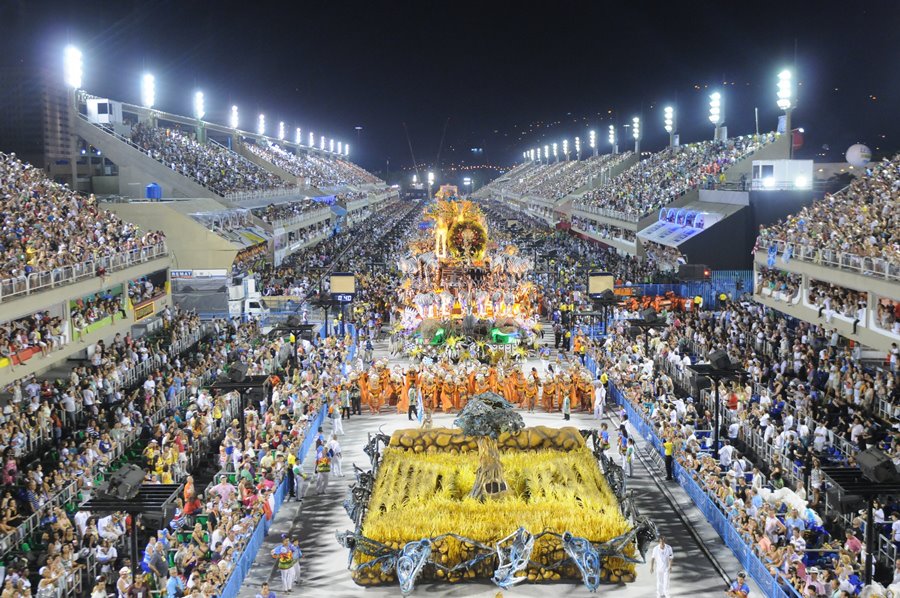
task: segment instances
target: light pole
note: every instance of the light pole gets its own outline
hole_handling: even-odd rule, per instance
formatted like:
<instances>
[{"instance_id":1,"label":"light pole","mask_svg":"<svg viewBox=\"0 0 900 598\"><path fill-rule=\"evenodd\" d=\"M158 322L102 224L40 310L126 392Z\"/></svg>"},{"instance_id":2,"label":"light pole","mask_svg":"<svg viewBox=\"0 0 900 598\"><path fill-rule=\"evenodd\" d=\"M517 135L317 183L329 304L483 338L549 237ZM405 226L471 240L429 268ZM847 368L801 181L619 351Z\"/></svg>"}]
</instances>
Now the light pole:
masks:
<instances>
[{"instance_id":1,"label":"light pole","mask_svg":"<svg viewBox=\"0 0 900 598\"><path fill-rule=\"evenodd\" d=\"M777 95L777 107L785 112L785 134L792 135L791 117L794 106L792 73L789 69L784 69L778 74ZM793 143L793 139L789 140L789 157L792 157Z\"/></svg>"},{"instance_id":2,"label":"light pole","mask_svg":"<svg viewBox=\"0 0 900 598\"><path fill-rule=\"evenodd\" d=\"M302 132L300 127L296 127L295 140L295 145L298 146L301 144L302 137L301 132Z\"/></svg>"},{"instance_id":3,"label":"light pole","mask_svg":"<svg viewBox=\"0 0 900 598\"><path fill-rule=\"evenodd\" d=\"M580 138L576 136L574 140L576 159L580 161L581 157L581 145Z\"/></svg>"},{"instance_id":4,"label":"light pole","mask_svg":"<svg viewBox=\"0 0 900 598\"><path fill-rule=\"evenodd\" d=\"M568 143L568 139L564 139L562 143L562 151L565 161L569 161Z\"/></svg>"},{"instance_id":5,"label":"light pole","mask_svg":"<svg viewBox=\"0 0 900 598\"><path fill-rule=\"evenodd\" d=\"M148 112L148 119L151 127L155 127L155 122L154 113L152 109L155 103L155 79L153 75L149 73L145 73L142 77L141 82L141 105L146 108Z\"/></svg>"},{"instance_id":6,"label":"light pole","mask_svg":"<svg viewBox=\"0 0 900 598\"><path fill-rule=\"evenodd\" d=\"M558 148L558 144L554 142L552 145L552 149L553 155L555 162L559 163Z\"/></svg>"},{"instance_id":7,"label":"light pole","mask_svg":"<svg viewBox=\"0 0 900 598\"><path fill-rule=\"evenodd\" d=\"M69 92L68 100L70 129L73 133L70 137L70 158L72 183L71 187L74 192L77 186L77 137L74 133L75 127L75 120L78 116L78 91L82 84L83 72L83 54L77 47L70 45L64 49L64 80Z\"/></svg>"},{"instance_id":8,"label":"light pole","mask_svg":"<svg viewBox=\"0 0 900 598\"><path fill-rule=\"evenodd\" d=\"M349 157L350 149L350 145L349 143L345 143L344 146L344 155L345 157Z\"/></svg>"},{"instance_id":9,"label":"light pole","mask_svg":"<svg viewBox=\"0 0 900 598\"><path fill-rule=\"evenodd\" d=\"M636 116L632 118L632 135L634 139L635 143L635 152L640 158L640 143L642 135L640 124L640 118Z\"/></svg>"},{"instance_id":10,"label":"light pole","mask_svg":"<svg viewBox=\"0 0 900 598\"><path fill-rule=\"evenodd\" d=\"M428 199L432 199L432 188L434 184L435 177L433 172L428 172L427 176L428 188Z\"/></svg>"},{"instance_id":11,"label":"light pole","mask_svg":"<svg viewBox=\"0 0 900 598\"><path fill-rule=\"evenodd\" d=\"M544 145L544 159L545 163L549 164L549 145Z\"/></svg>"},{"instance_id":12,"label":"light pole","mask_svg":"<svg viewBox=\"0 0 900 598\"><path fill-rule=\"evenodd\" d=\"M314 148L315 142L315 136L313 131L309 131L308 142L308 146L310 149Z\"/></svg>"},{"instance_id":13,"label":"light pole","mask_svg":"<svg viewBox=\"0 0 900 598\"><path fill-rule=\"evenodd\" d=\"M258 123L257 132L260 138L264 137L265 133L265 114L259 114L258 119Z\"/></svg>"},{"instance_id":14,"label":"light pole","mask_svg":"<svg viewBox=\"0 0 900 598\"><path fill-rule=\"evenodd\" d=\"M232 105L231 109L230 118L230 124L231 128L237 130L239 125L239 113L237 105Z\"/></svg>"},{"instance_id":15,"label":"light pole","mask_svg":"<svg viewBox=\"0 0 900 598\"><path fill-rule=\"evenodd\" d=\"M285 123L282 121L279 122L278 133L278 137L279 141L283 141L285 138Z\"/></svg>"},{"instance_id":16,"label":"light pole","mask_svg":"<svg viewBox=\"0 0 900 598\"><path fill-rule=\"evenodd\" d=\"M715 92L709 95L710 100L709 105L709 120L715 126L714 139L716 141L724 141L720 139L721 133L721 125L725 122L723 99L719 92Z\"/></svg>"},{"instance_id":17,"label":"light pole","mask_svg":"<svg viewBox=\"0 0 900 598\"><path fill-rule=\"evenodd\" d=\"M206 144L205 126L204 128L203 118L205 115L205 99L202 91L196 91L194 97L194 113L197 120L197 133L198 141L202 144Z\"/></svg>"},{"instance_id":18,"label":"light pole","mask_svg":"<svg viewBox=\"0 0 900 598\"><path fill-rule=\"evenodd\" d=\"M617 133L615 125L609 125L608 130L608 139L612 149L611 150L612 154L614 155L618 153L617 138Z\"/></svg>"},{"instance_id":19,"label":"light pole","mask_svg":"<svg viewBox=\"0 0 900 598\"><path fill-rule=\"evenodd\" d=\"M472 179L469 177L464 177L463 182L464 186L469 188L469 193L470 195L472 191L471 186L472 188Z\"/></svg>"},{"instance_id":20,"label":"light pole","mask_svg":"<svg viewBox=\"0 0 900 598\"><path fill-rule=\"evenodd\" d=\"M675 125L674 107L668 106L664 108L664 119L665 129L669 136L669 147L674 147Z\"/></svg>"},{"instance_id":21,"label":"light pole","mask_svg":"<svg viewBox=\"0 0 900 598\"><path fill-rule=\"evenodd\" d=\"M593 155L595 158L598 154L598 150L596 140L596 133L593 129L589 131L589 146L592 150Z\"/></svg>"}]
</instances>

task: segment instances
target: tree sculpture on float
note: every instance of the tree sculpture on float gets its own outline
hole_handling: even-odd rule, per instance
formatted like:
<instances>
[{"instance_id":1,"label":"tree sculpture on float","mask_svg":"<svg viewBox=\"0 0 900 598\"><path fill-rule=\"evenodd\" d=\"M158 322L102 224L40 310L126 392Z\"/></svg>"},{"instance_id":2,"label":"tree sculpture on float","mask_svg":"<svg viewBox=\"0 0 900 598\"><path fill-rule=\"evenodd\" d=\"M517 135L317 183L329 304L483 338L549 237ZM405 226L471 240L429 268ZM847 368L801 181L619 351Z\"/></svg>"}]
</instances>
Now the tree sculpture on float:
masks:
<instances>
[{"instance_id":1,"label":"tree sculpture on float","mask_svg":"<svg viewBox=\"0 0 900 598\"><path fill-rule=\"evenodd\" d=\"M487 392L471 398L454 422L466 435L476 437L479 451L479 466L476 472L476 479L470 497L480 500L502 498L508 491L508 486L504 478L497 440L502 432L517 433L524 428L524 422L521 416L514 410L513 405L496 393Z\"/></svg>"}]
</instances>

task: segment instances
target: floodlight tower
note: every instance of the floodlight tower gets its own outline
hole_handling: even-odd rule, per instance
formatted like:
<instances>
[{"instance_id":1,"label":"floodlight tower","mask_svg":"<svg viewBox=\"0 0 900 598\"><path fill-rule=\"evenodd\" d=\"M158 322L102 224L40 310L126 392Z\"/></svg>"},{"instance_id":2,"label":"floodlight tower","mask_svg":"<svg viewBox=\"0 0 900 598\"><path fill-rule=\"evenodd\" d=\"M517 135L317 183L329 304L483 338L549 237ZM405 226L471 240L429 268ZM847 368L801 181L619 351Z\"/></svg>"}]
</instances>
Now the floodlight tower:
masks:
<instances>
[{"instance_id":1,"label":"floodlight tower","mask_svg":"<svg viewBox=\"0 0 900 598\"><path fill-rule=\"evenodd\" d=\"M295 144L296 146L300 146L302 141L302 134L301 136L302 131L300 127L296 127L295 140Z\"/></svg>"},{"instance_id":2,"label":"floodlight tower","mask_svg":"<svg viewBox=\"0 0 900 598\"><path fill-rule=\"evenodd\" d=\"M196 91L194 95L194 115L197 120L197 140L202 144L206 144L206 138L205 125L203 119L205 115L205 102L204 93L201 91Z\"/></svg>"},{"instance_id":3,"label":"floodlight tower","mask_svg":"<svg viewBox=\"0 0 900 598\"><path fill-rule=\"evenodd\" d=\"M309 131L308 142L308 147L310 148L314 148L315 144L315 136L313 131Z\"/></svg>"},{"instance_id":4,"label":"floodlight tower","mask_svg":"<svg viewBox=\"0 0 900 598\"><path fill-rule=\"evenodd\" d=\"M549 145L544 144L544 161L549 164Z\"/></svg>"},{"instance_id":5,"label":"floodlight tower","mask_svg":"<svg viewBox=\"0 0 900 598\"><path fill-rule=\"evenodd\" d=\"M237 105L232 105L231 110L230 116L230 120L229 124L232 129L237 130L239 126L239 113Z\"/></svg>"},{"instance_id":6,"label":"floodlight tower","mask_svg":"<svg viewBox=\"0 0 900 598\"><path fill-rule=\"evenodd\" d=\"M581 146L580 137L576 136L574 140L575 151L576 155L576 159L580 161L581 157Z\"/></svg>"},{"instance_id":7,"label":"floodlight tower","mask_svg":"<svg viewBox=\"0 0 900 598\"><path fill-rule=\"evenodd\" d=\"M709 95L710 100L709 105L709 120L715 127L714 136L714 140L719 141L725 141L719 138L722 136L722 125L725 121L724 102L721 93L715 92Z\"/></svg>"},{"instance_id":8,"label":"floodlight tower","mask_svg":"<svg viewBox=\"0 0 900 598\"><path fill-rule=\"evenodd\" d=\"M83 72L83 54L77 47L70 45L64 49L64 79L68 92L68 101L70 130L74 132L75 128L75 119L79 117L78 102L78 92L82 84ZM73 133L70 138L71 189L76 190L77 180L77 155L78 137Z\"/></svg>"},{"instance_id":9,"label":"floodlight tower","mask_svg":"<svg viewBox=\"0 0 900 598\"><path fill-rule=\"evenodd\" d=\"M349 157L350 149L350 145L349 143L345 143L344 146L344 155L345 157Z\"/></svg>"},{"instance_id":10,"label":"floodlight tower","mask_svg":"<svg viewBox=\"0 0 900 598\"><path fill-rule=\"evenodd\" d=\"M151 127L156 127L155 112L152 110L155 103L155 79L153 75L149 73L144 73L141 79L141 104L147 111L147 119Z\"/></svg>"},{"instance_id":11,"label":"floodlight tower","mask_svg":"<svg viewBox=\"0 0 900 598\"><path fill-rule=\"evenodd\" d=\"M330 140L329 138L329 151L330 153L334 153L335 145L335 141L332 137Z\"/></svg>"},{"instance_id":12,"label":"floodlight tower","mask_svg":"<svg viewBox=\"0 0 900 598\"><path fill-rule=\"evenodd\" d=\"M635 141L635 152L640 158L640 142L642 138L642 133L640 125L640 118L636 116L632 118L632 135Z\"/></svg>"},{"instance_id":13,"label":"floodlight tower","mask_svg":"<svg viewBox=\"0 0 900 598\"><path fill-rule=\"evenodd\" d=\"M433 172L427 172L428 194L428 199L432 199L432 188L434 184L435 180L435 176Z\"/></svg>"},{"instance_id":14,"label":"floodlight tower","mask_svg":"<svg viewBox=\"0 0 900 598\"><path fill-rule=\"evenodd\" d=\"M564 139L562 143L562 151L564 159L567 161L569 160L568 144L568 140Z\"/></svg>"},{"instance_id":15,"label":"floodlight tower","mask_svg":"<svg viewBox=\"0 0 900 598\"><path fill-rule=\"evenodd\" d=\"M324 152L326 147L326 139L324 135L320 135L320 142L319 147L320 151Z\"/></svg>"},{"instance_id":16,"label":"floodlight tower","mask_svg":"<svg viewBox=\"0 0 900 598\"><path fill-rule=\"evenodd\" d=\"M612 154L614 155L618 153L617 138L617 133L615 125L610 124L608 128L608 139L612 149Z\"/></svg>"},{"instance_id":17,"label":"floodlight tower","mask_svg":"<svg viewBox=\"0 0 900 598\"><path fill-rule=\"evenodd\" d=\"M261 138L265 136L265 114L259 114L258 119L257 135Z\"/></svg>"},{"instance_id":18,"label":"floodlight tower","mask_svg":"<svg viewBox=\"0 0 900 598\"><path fill-rule=\"evenodd\" d=\"M552 142L552 151L555 162L559 162L558 148L558 144L554 142L553 144Z\"/></svg>"},{"instance_id":19,"label":"floodlight tower","mask_svg":"<svg viewBox=\"0 0 900 598\"><path fill-rule=\"evenodd\" d=\"M282 121L279 122L278 133L278 137L279 141L283 141L285 138L285 123Z\"/></svg>"},{"instance_id":20,"label":"floodlight tower","mask_svg":"<svg viewBox=\"0 0 900 598\"><path fill-rule=\"evenodd\" d=\"M664 127L669 136L669 147L674 147L674 139L676 130L674 108L670 106L664 107Z\"/></svg>"},{"instance_id":21,"label":"floodlight tower","mask_svg":"<svg viewBox=\"0 0 900 598\"><path fill-rule=\"evenodd\" d=\"M596 133L593 129L589 131L589 146L592 150L593 155L595 158L598 154L598 150L596 140Z\"/></svg>"},{"instance_id":22,"label":"floodlight tower","mask_svg":"<svg viewBox=\"0 0 900 598\"><path fill-rule=\"evenodd\" d=\"M792 128L791 121L792 111L795 106L792 72L788 69L784 69L778 74L777 95L777 105L785 114L785 132L791 135Z\"/></svg>"}]
</instances>

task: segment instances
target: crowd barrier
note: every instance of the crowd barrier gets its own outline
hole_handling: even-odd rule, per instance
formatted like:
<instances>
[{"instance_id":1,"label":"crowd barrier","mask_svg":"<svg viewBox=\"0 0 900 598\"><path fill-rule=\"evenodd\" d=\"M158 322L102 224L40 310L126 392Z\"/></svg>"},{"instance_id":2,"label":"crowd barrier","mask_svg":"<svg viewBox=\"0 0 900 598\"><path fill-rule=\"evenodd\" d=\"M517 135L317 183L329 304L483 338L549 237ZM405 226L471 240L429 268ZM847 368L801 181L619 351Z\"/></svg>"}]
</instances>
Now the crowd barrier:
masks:
<instances>
[{"instance_id":1,"label":"crowd barrier","mask_svg":"<svg viewBox=\"0 0 900 598\"><path fill-rule=\"evenodd\" d=\"M242 553L235 564L234 568L220 594L220 598L237 598L244 581L251 568L262 545L270 527L281 506L288 491L288 478L284 478L279 485L275 494L275 503L272 520L261 519L257 525ZM303 442L297 454L298 462L302 463L313 444L316 436L315 431L323 424L326 412L326 408L322 408L317 415L308 429Z\"/></svg>"},{"instance_id":2,"label":"crowd barrier","mask_svg":"<svg viewBox=\"0 0 900 598\"><path fill-rule=\"evenodd\" d=\"M673 470L676 479L700 511L720 536L725 544L732 552L742 567L755 581L766 598L803 598L794 588L789 586L783 587L769 572L765 564L759 559L732 525L725 515L694 480L686 470L676 460ZM614 383L609 381L609 397L623 409L633 430L648 442L660 457L664 455L662 442L649 422L634 409ZM586 366L597 376L599 367L593 358L589 356L586 360Z\"/></svg>"}]
</instances>

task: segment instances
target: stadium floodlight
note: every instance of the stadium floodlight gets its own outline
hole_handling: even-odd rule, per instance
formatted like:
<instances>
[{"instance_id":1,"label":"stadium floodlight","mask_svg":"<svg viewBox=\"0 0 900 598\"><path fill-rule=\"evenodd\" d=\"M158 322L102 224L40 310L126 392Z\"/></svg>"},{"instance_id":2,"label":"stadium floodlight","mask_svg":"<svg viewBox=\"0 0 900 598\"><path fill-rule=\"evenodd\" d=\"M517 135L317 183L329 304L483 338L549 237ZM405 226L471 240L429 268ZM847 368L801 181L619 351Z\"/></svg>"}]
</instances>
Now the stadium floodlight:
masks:
<instances>
[{"instance_id":1,"label":"stadium floodlight","mask_svg":"<svg viewBox=\"0 0 900 598\"><path fill-rule=\"evenodd\" d=\"M300 145L302 140L301 133L301 128L297 126L295 136L295 144L299 146Z\"/></svg>"},{"instance_id":2,"label":"stadium floodlight","mask_svg":"<svg viewBox=\"0 0 900 598\"><path fill-rule=\"evenodd\" d=\"M194 112L195 116L198 120L202 120L205 115L205 104L204 95L202 91L196 91L194 97Z\"/></svg>"},{"instance_id":3,"label":"stadium floodlight","mask_svg":"<svg viewBox=\"0 0 900 598\"><path fill-rule=\"evenodd\" d=\"M259 136L265 136L265 115L261 113L258 117L258 123L257 132Z\"/></svg>"},{"instance_id":4,"label":"stadium floodlight","mask_svg":"<svg viewBox=\"0 0 900 598\"><path fill-rule=\"evenodd\" d=\"M340 141L338 141L337 144L337 153L338 155L342 155L343 153L343 143Z\"/></svg>"},{"instance_id":5,"label":"stadium floodlight","mask_svg":"<svg viewBox=\"0 0 900 598\"><path fill-rule=\"evenodd\" d=\"M347 142L344 146L344 155L345 157L349 157L350 148L350 144L348 143Z\"/></svg>"},{"instance_id":6,"label":"stadium floodlight","mask_svg":"<svg viewBox=\"0 0 900 598\"><path fill-rule=\"evenodd\" d=\"M334 153L335 145L335 141L333 138L329 140L329 151L330 153Z\"/></svg>"},{"instance_id":7,"label":"stadium floodlight","mask_svg":"<svg viewBox=\"0 0 900 598\"><path fill-rule=\"evenodd\" d=\"M413 184L417 184L418 180L417 179L417 175L415 174L413 174L412 178L412 182Z\"/></svg>"},{"instance_id":8,"label":"stadium floodlight","mask_svg":"<svg viewBox=\"0 0 900 598\"><path fill-rule=\"evenodd\" d=\"M141 102L144 107L148 109L152 108L155 103L155 79L153 75L149 73L145 73L142 77L141 82Z\"/></svg>"},{"instance_id":9,"label":"stadium floodlight","mask_svg":"<svg viewBox=\"0 0 900 598\"><path fill-rule=\"evenodd\" d=\"M640 123L640 118L636 116L632 120L632 135L634 139L635 143L635 154L640 158L640 142L642 137L642 133Z\"/></svg>"},{"instance_id":10,"label":"stadium floodlight","mask_svg":"<svg viewBox=\"0 0 900 598\"><path fill-rule=\"evenodd\" d=\"M593 149L596 148L596 133L593 129L589 131L589 147Z\"/></svg>"},{"instance_id":11,"label":"stadium floodlight","mask_svg":"<svg viewBox=\"0 0 900 598\"><path fill-rule=\"evenodd\" d=\"M792 103L793 90L792 89L792 74L790 70L785 69L778 74L777 95L777 107L785 112L793 108Z\"/></svg>"},{"instance_id":12,"label":"stadium floodlight","mask_svg":"<svg viewBox=\"0 0 900 598\"><path fill-rule=\"evenodd\" d=\"M239 114L237 105L232 105L231 110L230 121L230 125L232 129L238 129L239 123Z\"/></svg>"},{"instance_id":13,"label":"stadium floodlight","mask_svg":"<svg viewBox=\"0 0 900 598\"><path fill-rule=\"evenodd\" d=\"M553 142L552 146L552 150L553 156L556 161L558 161L558 144Z\"/></svg>"},{"instance_id":14,"label":"stadium floodlight","mask_svg":"<svg viewBox=\"0 0 900 598\"><path fill-rule=\"evenodd\" d=\"M664 109L664 127L666 132L669 133L669 143L670 147L674 147L674 137L676 128L675 123L675 117L674 108L670 106L666 106Z\"/></svg>"},{"instance_id":15,"label":"stadium floodlight","mask_svg":"<svg viewBox=\"0 0 900 598\"><path fill-rule=\"evenodd\" d=\"M78 89L82 86L83 70L83 56L81 51L76 47L72 45L68 45L64 50L64 78L65 84L73 89Z\"/></svg>"},{"instance_id":16,"label":"stadium floodlight","mask_svg":"<svg viewBox=\"0 0 900 598\"><path fill-rule=\"evenodd\" d=\"M569 156L568 147L568 140L564 139L562 143L562 152L565 159L568 160Z\"/></svg>"},{"instance_id":17,"label":"stadium floodlight","mask_svg":"<svg viewBox=\"0 0 900 598\"><path fill-rule=\"evenodd\" d=\"M523 151L523 160L527 160L527 151Z\"/></svg>"},{"instance_id":18,"label":"stadium floodlight","mask_svg":"<svg viewBox=\"0 0 900 598\"><path fill-rule=\"evenodd\" d=\"M279 122L278 133L278 140L283 141L285 137L285 123L282 121Z\"/></svg>"},{"instance_id":19,"label":"stadium floodlight","mask_svg":"<svg viewBox=\"0 0 900 598\"><path fill-rule=\"evenodd\" d=\"M580 160L581 147L580 138L576 136L574 140L575 151L576 155L576 159Z\"/></svg>"},{"instance_id":20,"label":"stadium floodlight","mask_svg":"<svg viewBox=\"0 0 900 598\"><path fill-rule=\"evenodd\" d=\"M617 145L617 133L615 125L609 125L608 130L608 140L612 148L612 154L616 154L618 150Z\"/></svg>"},{"instance_id":21,"label":"stadium floodlight","mask_svg":"<svg viewBox=\"0 0 900 598\"><path fill-rule=\"evenodd\" d=\"M320 149L321 151L325 151L326 145L326 139L324 135L320 136Z\"/></svg>"},{"instance_id":22,"label":"stadium floodlight","mask_svg":"<svg viewBox=\"0 0 900 598\"><path fill-rule=\"evenodd\" d=\"M720 140L721 130L721 125L725 122L724 114L723 97L719 92L715 92L709 95L710 100L709 104L710 108L709 113L709 120L715 127L715 140Z\"/></svg>"},{"instance_id":23,"label":"stadium floodlight","mask_svg":"<svg viewBox=\"0 0 900 598\"><path fill-rule=\"evenodd\" d=\"M308 144L310 148L313 148L315 144L315 137L314 132L310 131L309 134Z\"/></svg>"},{"instance_id":24,"label":"stadium floodlight","mask_svg":"<svg viewBox=\"0 0 900 598\"><path fill-rule=\"evenodd\" d=\"M544 157L545 161L548 160L549 160L549 145L544 145Z\"/></svg>"},{"instance_id":25,"label":"stadium floodlight","mask_svg":"<svg viewBox=\"0 0 900 598\"><path fill-rule=\"evenodd\" d=\"M429 186L433 185L435 180L435 176L433 172L428 172L427 176L428 184Z\"/></svg>"}]
</instances>

